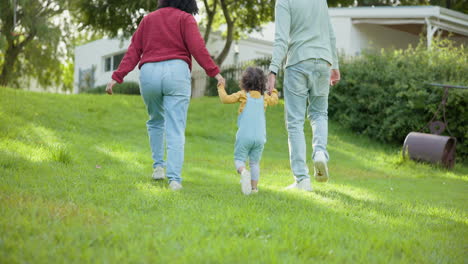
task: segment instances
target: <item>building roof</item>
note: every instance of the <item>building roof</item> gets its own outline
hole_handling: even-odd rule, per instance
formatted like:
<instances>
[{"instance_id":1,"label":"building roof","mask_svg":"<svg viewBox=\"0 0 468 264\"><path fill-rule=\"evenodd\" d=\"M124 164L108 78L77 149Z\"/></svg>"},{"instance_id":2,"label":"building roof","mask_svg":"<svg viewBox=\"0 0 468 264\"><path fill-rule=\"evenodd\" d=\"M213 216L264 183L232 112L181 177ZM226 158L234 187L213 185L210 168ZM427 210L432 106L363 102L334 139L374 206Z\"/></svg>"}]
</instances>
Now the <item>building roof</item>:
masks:
<instances>
[{"instance_id":1,"label":"building roof","mask_svg":"<svg viewBox=\"0 0 468 264\"><path fill-rule=\"evenodd\" d=\"M340 8L330 8L330 15L333 17L342 17L351 18L354 24L374 24L391 26L406 25L424 25L428 24L443 30L459 34L459 35L468 36L468 15L441 7L435 6L399 6L397 7L362 7ZM417 32L409 32L413 34Z\"/></svg>"}]
</instances>

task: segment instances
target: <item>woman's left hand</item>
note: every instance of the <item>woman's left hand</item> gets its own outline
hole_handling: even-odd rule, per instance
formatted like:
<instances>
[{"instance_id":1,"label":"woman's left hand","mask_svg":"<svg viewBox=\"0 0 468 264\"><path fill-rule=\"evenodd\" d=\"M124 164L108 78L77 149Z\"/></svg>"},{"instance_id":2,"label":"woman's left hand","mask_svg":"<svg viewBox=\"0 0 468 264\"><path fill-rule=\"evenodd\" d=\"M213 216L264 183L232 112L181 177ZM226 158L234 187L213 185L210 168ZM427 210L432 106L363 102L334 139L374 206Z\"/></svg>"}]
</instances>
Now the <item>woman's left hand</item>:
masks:
<instances>
[{"instance_id":1,"label":"woman's left hand","mask_svg":"<svg viewBox=\"0 0 468 264\"><path fill-rule=\"evenodd\" d=\"M106 93L110 95L114 94L113 93L113 87L117 82L115 80L111 80L107 85L106 89Z\"/></svg>"}]
</instances>

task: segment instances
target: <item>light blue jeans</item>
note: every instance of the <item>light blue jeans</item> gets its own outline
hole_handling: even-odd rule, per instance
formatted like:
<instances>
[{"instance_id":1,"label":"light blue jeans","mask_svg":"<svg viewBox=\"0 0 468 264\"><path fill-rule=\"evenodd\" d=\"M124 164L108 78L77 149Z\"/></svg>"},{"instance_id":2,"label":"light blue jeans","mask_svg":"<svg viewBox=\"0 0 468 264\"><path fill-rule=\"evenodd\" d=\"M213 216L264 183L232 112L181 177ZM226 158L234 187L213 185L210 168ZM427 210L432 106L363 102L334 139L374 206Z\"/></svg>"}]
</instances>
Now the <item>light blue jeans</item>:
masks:
<instances>
[{"instance_id":1,"label":"light blue jeans","mask_svg":"<svg viewBox=\"0 0 468 264\"><path fill-rule=\"evenodd\" d=\"M140 70L140 84L141 94L147 108L149 119L147 122L147 126L154 164L152 168L161 167L166 167L166 175L169 181L173 181L182 182L181 174L184 157L185 133L187 114L191 93L191 77L189 68L187 63L181 60L169 60L166 61L144 64ZM164 138L166 139L167 155L167 165L164 161Z\"/></svg>"},{"instance_id":2,"label":"light blue jeans","mask_svg":"<svg viewBox=\"0 0 468 264\"><path fill-rule=\"evenodd\" d=\"M306 113L312 127L313 135L312 143L313 149L312 160L317 151L323 151L328 160L327 144L328 130L328 104L329 86L331 70L329 63L321 59L310 59L286 68L285 73L284 89L285 105L285 117L288 136L290 163L295 178L297 182L310 177L308 167L306 161L306 144L304 132L304 125Z\"/></svg>"}]
</instances>

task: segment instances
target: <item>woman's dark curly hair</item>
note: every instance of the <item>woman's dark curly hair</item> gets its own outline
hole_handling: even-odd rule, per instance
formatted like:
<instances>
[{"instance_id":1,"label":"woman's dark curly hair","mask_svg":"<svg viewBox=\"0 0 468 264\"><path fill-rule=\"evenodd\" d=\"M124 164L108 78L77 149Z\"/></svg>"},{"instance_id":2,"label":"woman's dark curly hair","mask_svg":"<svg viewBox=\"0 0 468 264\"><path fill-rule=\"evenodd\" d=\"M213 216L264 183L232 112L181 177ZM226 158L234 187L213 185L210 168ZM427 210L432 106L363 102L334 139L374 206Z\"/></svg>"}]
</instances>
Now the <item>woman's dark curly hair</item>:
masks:
<instances>
[{"instance_id":1,"label":"woman's dark curly hair","mask_svg":"<svg viewBox=\"0 0 468 264\"><path fill-rule=\"evenodd\" d=\"M171 7L179 9L190 14L194 15L198 14L199 9L197 5L196 0L159 0L159 3L158 8Z\"/></svg>"},{"instance_id":2,"label":"woman's dark curly hair","mask_svg":"<svg viewBox=\"0 0 468 264\"><path fill-rule=\"evenodd\" d=\"M258 91L263 95L266 88L266 77L262 69L255 67L248 67L242 75L241 83L240 83L242 90L243 88L246 92L253 91Z\"/></svg>"}]
</instances>

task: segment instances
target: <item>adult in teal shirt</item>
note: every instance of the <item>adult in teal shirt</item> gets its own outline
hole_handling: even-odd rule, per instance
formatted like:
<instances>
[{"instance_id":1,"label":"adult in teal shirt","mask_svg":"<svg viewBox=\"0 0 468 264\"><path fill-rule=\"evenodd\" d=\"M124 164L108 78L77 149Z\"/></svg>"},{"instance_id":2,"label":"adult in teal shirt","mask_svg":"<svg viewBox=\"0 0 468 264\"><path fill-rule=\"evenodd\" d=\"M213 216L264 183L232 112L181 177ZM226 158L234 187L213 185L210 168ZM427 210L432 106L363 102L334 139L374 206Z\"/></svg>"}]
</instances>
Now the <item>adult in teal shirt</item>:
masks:
<instances>
[{"instance_id":1,"label":"adult in teal shirt","mask_svg":"<svg viewBox=\"0 0 468 264\"><path fill-rule=\"evenodd\" d=\"M328 124L328 98L330 85L335 85L340 79L339 65L336 47L336 40L330 19L326 0L276 0L275 23L276 28L273 55L270 69L268 89L272 90L275 86L276 76L286 56L284 90L286 123L288 134L290 163L295 179L295 183L289 187L312 191L309 172L306 161L306 143L304 133L304 125L306 113L311 124L313 133L313 151L312 158L314 162L314 175L317 181L327 181L329 176L327 164L329 157L327 150Z\"/></svg>"}]
</instances>

